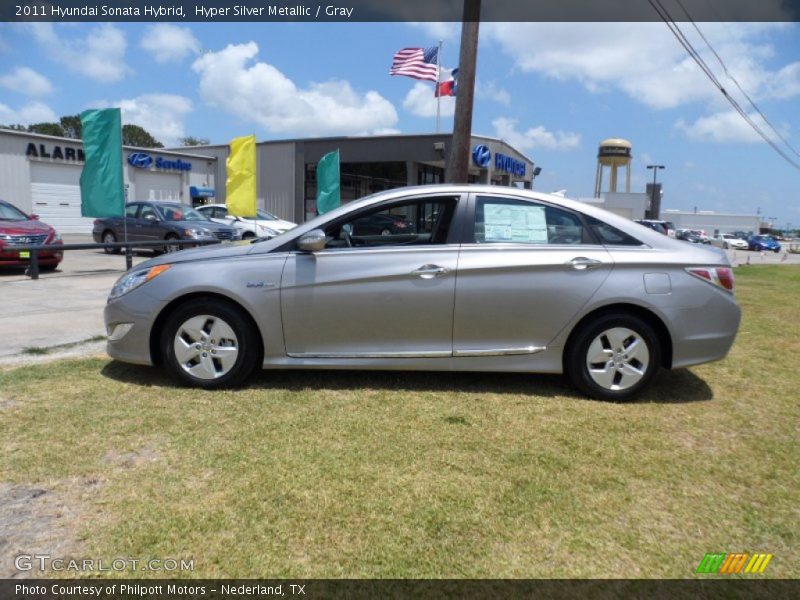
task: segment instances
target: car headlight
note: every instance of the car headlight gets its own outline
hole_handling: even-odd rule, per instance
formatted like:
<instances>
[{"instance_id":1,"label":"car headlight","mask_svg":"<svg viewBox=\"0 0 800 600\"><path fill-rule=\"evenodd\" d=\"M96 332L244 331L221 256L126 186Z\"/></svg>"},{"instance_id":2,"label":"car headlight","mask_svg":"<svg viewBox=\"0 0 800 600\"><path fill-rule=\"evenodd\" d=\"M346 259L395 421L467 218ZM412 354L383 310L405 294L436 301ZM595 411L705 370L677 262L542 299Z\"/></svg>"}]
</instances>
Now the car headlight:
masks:
<instances>
[{"instance_id":1,"label":"car headlight","mask_svg":"<svg viewBox=\"0 0 800 600\"><path fill-rule=\"evenodd\" d=\"M185 235L190 238L197 239L201 238L214 237L211 231L204 228L193 228L184 230Z\"/></svg>"},{"instance_id":2,"label":"car headlight","mask_svg":"<svg viewBox=\"0 0 800 600\"><path fill-rule=\"evenodd\" d=\"M54 232L54 234L50 243L56 243L62 241L62 237L58 232Z\"/></svg>"},{"instance_id":3,"label":"car headlight","mask_svg":"<svg viewBox=\"0 0 800 600\"><path fill-rule=\"evenodd\" d=\"M120 297L139 287L169 269L170 265L165 264L155 266L148 269L144 269L127 273L118 279L112 288L108 298L109 301Z\"/></svg>"}]
</instances>

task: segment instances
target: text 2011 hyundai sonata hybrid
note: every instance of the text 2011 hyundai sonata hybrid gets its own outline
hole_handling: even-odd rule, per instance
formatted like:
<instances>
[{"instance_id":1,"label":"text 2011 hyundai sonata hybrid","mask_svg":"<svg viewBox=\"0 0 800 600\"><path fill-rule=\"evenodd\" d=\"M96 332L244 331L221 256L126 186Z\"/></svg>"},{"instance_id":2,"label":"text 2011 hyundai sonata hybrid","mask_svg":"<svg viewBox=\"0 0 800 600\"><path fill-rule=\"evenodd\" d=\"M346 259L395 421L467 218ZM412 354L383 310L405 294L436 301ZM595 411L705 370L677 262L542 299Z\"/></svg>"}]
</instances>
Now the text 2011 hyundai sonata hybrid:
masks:
<instances>
[{"instance_id":1,"label":"text 2011 hyundai sonata hybrid","mask_svg":"<svg viewBox=\"0 0 800 600\"><path fill-rule=\"evenodd\" d=\"M741 315L733 295L734 280L728 259L718 249L685 244L598 208L546 194L504 187L442 185L395 189L352 202L270 240L182 251L142 263L115 282L105 310L109 355L118 360L141 364L162 364L183 382L208 388L240 384L257 368L390 369L411 370L564 373L583 394L604 399L627 399L643 389L661 367L680 368L723 358L732 345ZM384 215L410 225L390 232L359 232L358 222Z\"/></svg>"}]
</instances>

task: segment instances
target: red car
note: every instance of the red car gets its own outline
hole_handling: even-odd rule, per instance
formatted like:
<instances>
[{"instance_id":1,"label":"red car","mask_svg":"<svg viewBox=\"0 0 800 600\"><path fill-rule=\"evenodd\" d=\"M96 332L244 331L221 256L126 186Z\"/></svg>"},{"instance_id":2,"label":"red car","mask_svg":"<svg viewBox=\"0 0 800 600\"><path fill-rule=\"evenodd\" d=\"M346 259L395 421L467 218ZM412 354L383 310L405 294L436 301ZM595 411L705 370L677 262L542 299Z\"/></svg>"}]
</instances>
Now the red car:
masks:
<instances>
[{"instance_id":1,"label":"red car","mask_svg":"<svg viewBox=\"0 0 800 600\"><path fill-rule=\"evenodd\" d=\"M22 246L46 244L62 244L61 237L54 228L38 220L38 215L28 215L7 202L0 200L0 267L27 267L30 263L30 252L14 250L15 246ZM39 252L39 266L44 270L50 270L55 269L62 259L64 253L60 251Z\"/></svg>"}]
</instances>

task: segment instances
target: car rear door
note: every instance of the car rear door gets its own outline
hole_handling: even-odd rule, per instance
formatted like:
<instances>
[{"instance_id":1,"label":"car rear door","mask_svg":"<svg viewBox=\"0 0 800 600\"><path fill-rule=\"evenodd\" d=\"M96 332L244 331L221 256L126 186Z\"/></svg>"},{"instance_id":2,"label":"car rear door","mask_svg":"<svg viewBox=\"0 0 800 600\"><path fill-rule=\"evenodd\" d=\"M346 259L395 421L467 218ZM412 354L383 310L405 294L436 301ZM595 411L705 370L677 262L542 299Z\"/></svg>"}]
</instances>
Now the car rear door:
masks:
<instances>
[{"instance_id":1,"label":"car rear door","mask_svg":"<svg viewBox=\"0 0 800 600\"><path fill-rule=\"evenodd\" d=\"M453 236L454 215L463 201L460 194L417 196L387 202L339 219L325 227L329 242L325 249L314 253L293 252L287 260L282 278L281 307L286 350L292 357L351 358L381 358L450 356L452 352L452 325L456 271L459 247ZM355 220L380 217L381 213L398 215L420 224L415 239L405 235L380 235L348 238Z\"/></svg>"},{"instance_id":2,"label":"car rear door","mask_svg":"<svg viewBox=\"0 0 800 600\"><path fill-rule=\"evenodd\" d=\"M527 354L542 351L585 305L614 268L612 258L605 248L597 242L578 213L533 200L480 193L471 198L466 239L459 258L454 317L454 356L467 356Z\"/></svg>"}]
</instances>

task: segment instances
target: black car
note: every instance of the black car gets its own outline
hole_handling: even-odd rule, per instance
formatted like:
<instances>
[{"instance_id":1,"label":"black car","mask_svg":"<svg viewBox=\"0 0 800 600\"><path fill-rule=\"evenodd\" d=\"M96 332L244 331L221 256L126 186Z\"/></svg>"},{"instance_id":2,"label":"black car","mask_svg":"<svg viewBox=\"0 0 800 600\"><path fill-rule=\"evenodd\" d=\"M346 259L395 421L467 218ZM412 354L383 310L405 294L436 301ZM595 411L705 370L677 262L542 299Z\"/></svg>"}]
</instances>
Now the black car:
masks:
<instances>
[{"instance_id":1,"label":"black car","mask_svg":"<svg viewBox=\"0 0 800 600\"><path fill-rule=\"evenodd\" d=\"M676 239L699 244L704 242L701 237L690 230L678 230L676 234Z\"/></svg>"},{"instance_id":2,"label":"black car","mask_svg":"<svg viewBox=\"0 0 800 600\"><path fill-rule=\"evenodd\" d=\"M137 201L126 205L125 214L128 241L187 240L206 240L215 239L223 241L240 239L236 229L230 226L213 222L190 206L174 202ZM94 220L93 237L97 243L111 243L124 240L125 224L122 217L108 217ZM171 252L181 248L177 245L164 245L164 251ZM119 248L105 248L106 253L119 253Z\"/></svg>"}]
</instances>

